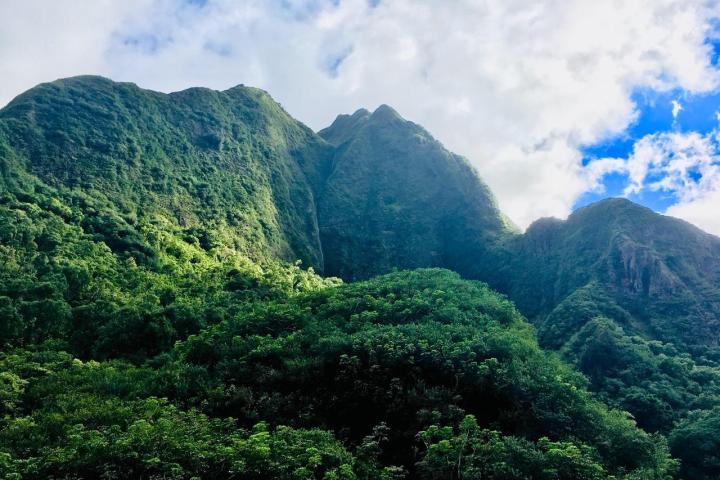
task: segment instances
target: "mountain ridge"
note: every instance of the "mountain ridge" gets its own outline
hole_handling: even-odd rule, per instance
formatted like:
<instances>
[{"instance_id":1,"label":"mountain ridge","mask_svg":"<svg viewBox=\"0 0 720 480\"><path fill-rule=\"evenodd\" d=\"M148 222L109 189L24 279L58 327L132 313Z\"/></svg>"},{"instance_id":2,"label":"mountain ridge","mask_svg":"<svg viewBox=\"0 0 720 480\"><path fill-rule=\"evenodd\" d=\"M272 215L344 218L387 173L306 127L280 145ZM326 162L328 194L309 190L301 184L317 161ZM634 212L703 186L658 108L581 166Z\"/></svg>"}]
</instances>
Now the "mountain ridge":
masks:
<instances>
[{"instance_id":1,"label":"mountain ridge","mask_svg":"<svg viewBox=\"0 0 720 480\"><path fill-rule=\"evenodd\" d=\"M144 408L88 382L82 360L130 362L118 366L117 381L133 383L125 375L150 376L145 390L178 403L162 409L165 421L183 422L173 408L199 408L203 415L240 417L246 427L281 417L299 428L330 428L331 439L370 462L393 460L409 471L422 470L427 478L449 478L438 449L473 434L478 442L540 457L563 447L578 470L566 471L561 478L606 478L610 471L622 478L665 478L674 468L661 437L645 435L622 413L607 412L595 398L631 414L645 431L670 434L672 454L683 459L706 447L689 440L697 429L713 424L714 408L720 409L720 238L622 199L608 199L577 210L565 220L539 219L523 235L503 216L491 191L466 159L447 150L421 126L405 120L388 105L341 116L317 134L291 117L263 90L239 86L221 92L197 87L166 95L98 77L80 77L40 85L13 100L0 114L0 343L20 351L0 360L15 388L0 406L18 418L11 423L23 432L22 415L32 416L40 426L53 423L41 413L71 411L89 425L93 419L64 405L89 405L83 390L127 408ZM535 335L511 304L474 280L482 280L514 302L534 326L541 346L556 353L588 377L578 377L535 343ZM16 356L54 373L46 381L16 365ZM291 263L298 260L324 274L356 281L344 287ZM71 401L46 384L72 377ZM336 409L363 409L363 423L333 415ZM311 380L320 377L343 382L347 391L333 391ZM24 381L54 393L45 401L24 390ZM471 280L423 267L448 268ZM390 437L390 454L374 453ZM0 428L0 439L12 444L11 434ZM60 359L67 350L81 365ZM491 428L502 430L502 439L491 440ZM100 475L88 459L89 478ZM28 450L14 442L11 455ZM581 441L567 436L582 427Z\"/></svg>"}]
</instances>

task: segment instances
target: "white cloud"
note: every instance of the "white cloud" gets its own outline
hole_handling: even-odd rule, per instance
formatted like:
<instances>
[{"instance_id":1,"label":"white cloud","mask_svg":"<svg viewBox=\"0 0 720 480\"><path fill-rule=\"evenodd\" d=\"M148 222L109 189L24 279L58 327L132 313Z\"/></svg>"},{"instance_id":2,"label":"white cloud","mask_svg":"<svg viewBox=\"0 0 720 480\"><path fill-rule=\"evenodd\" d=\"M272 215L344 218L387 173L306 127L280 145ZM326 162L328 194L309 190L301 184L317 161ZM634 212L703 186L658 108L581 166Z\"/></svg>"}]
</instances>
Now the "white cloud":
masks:
<instances>
[{"instance_id":1,"label":"white cloud","mask_svg":"<svg viewBox=\"0 0 720 480\"><path fill-rule=\"evenodd\" d=\"M716 130L706 134L694 132L681 133L677 132L665 132L647 135L636 142L631 153L627 159L605 159L600 162L608 166L609 171L623 172L629 176L629 184L625 191L625 195L638 194L644 191L661 191L673 196L678 201L664 212L689 221L709 232L720 236L720 216L717 211L720 206L720 132Z\"/></svg>"},{"instance_id":2,"label":"white cloud","mask_svg":"<svg viewBox=\"0 0 720 480\"><path fill-rule=\"evenodd\" d=\"M522 227L541 215L565 216L581 193L599 187L598 178L618 166L615 159L583 167L579 147L623 132L638 115L630 96L635 87L665 90L678 87L693 93L717 89L720 75L710 62L711 47L705 43L713 19L720 16L718 0L629 0L621 2L586 0L510 0L501 2L385 0L374 8L367 0L327 1L252 1L211 0L203 7L178 0L107 2L69 0L49 2L8 0L0 3L0 18L4 19L0 37L0 104L37 82L75 74L95 72L167 92L195 85L224 88L240 83L264 87L295 116L317 129L328 125L336 114L388 102L406 117L421 124L453 150L468 157L492 187L506 213Z\"/></svg>"},{"instance_id":3,"label":"white cloud","mask_svg":"<svg viewBox=\"0 0 720 480\"><path fill-rule=\"evenodd\" d=\"M672 115L673 119L677 119L678 115L683 109L682 105L676 100L672 100L671 103L672 111Z\"/></svg>"},{"instance_id":4,"label":"white cloud","mask_svg":"<svg viewBox=\"0 0 720 480\"><path fill-rule=\"evenodd\" d=\"M0 105L4 105L13 97L38 83L67 76L107 71L110 60L105 57L105 50L111 41L111 33L118 24L118 20L138 9L146 9L150 1L120 2L106 0L69 2L61 1L24 0L20 1L0 1L0 79Z\"/></svg>"},{"instance_id":5,"label":"white cloud","mask_svg":"<svg viewBox=\"0 0 720 480\"><path fill-rule=\"evenodd\" d=\"M667 209L666 214L683 219L692 223L706 231L715 235L720 236L720 222L718 212L718 207L720 204L720 184L716 184L714 189L710 189L703 195L691 201L681 202Z\"/></svg>"}]
</instances>

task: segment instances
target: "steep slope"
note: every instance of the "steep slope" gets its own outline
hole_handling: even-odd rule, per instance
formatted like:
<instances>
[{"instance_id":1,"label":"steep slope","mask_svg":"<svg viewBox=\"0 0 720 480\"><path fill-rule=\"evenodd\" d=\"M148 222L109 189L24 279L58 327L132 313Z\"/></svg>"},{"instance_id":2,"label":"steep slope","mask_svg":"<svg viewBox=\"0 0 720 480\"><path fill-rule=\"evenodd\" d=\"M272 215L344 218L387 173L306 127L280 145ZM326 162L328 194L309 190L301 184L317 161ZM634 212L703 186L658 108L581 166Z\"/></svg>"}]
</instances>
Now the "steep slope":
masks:
<instances>
[{"instance_id":1,"label":"steep slope","mask_svg":"<svg viewBox=\"0 0 720 480\"><path fill-rule=\"evenodd\" d=\"M389 107L382 106L372 113L360 109L352 115L342 115L319 135L337 147L323 189L317 193L320 230L328 273L354 280L398 268L438 265L487 282L508 295L528 317L539 324L542 342L557 349L595 315L604 314L621 322L630 334L641 334L648 339L679 343L686 351L708 352L720 342L720 240L680 220L663 216L623 199L609 199L579 210L565 222L554 219L541 219L521 235L511 229L498 210L491 192L465 160L447 151L422 128L403 119ZM575 301L595 304L593 312L565 311ZM562 324L572 318L572 325Z\"/></svg>"},{"instance_id":2,"label":"steep slope","mask_svg":"<svg viewBox=\"0 0 720 480\"><path fill-rule=\"evenodd\" d=\"M320 132L326 140L339 146L325 192L318 194L321 232L329 271L349 279L391 270L395 266L438 265L455 270L467 278L481 279L508 296L536 326L541 346L555 350L589 377L591 389L607 402L631 413L641 427L652 432L668 432L692 410L711 410L720 400L720 240L682 221L657 214L624 199L609 199L579 210L564 221L542 218L521 235L505 227L487 188L463 162L432 141L420 127L399 118L390 108L382 107L374 114L364 110L338 118L332 126ZM675 448L678 455L692 459L692 452Z\"/></svg>"},{"instance_id":3,"label":"steep slope","mask_svg":"<svg viewBox=\"0 0 720 480\"><path fill-rule=\"evenodd\" d=\"M561 351L565 359L576 365L591 380L591 388L609 403L632 413L641 427L649 431L669 432L690 411L711 409L720 403L720 240L683 221L660 215L624 199L608 199L578 210L565 221L543 219L533 224L524 235L512 238L506 243L495 286L504 290L537 327L541 346Z\"/></svg>"},{"instance_id":4,"label":"steep slope","mask_svg":"<svg viewBox=\"0 0 720 480\"><path fill-rule=\"evenodd\" d=\"M69 202L90 204L97 212L94 218L85 218L84 229L102 234L106 228L133 230L138 221L163 219L183 228L207 247L224 243L255 257L271 255L289 260L301 259L311 266L323 267L312 187L315 178L305 176L305 172L317 172L332 149L307 128L287 115L264 91L240 86L223 92L195 88L168 95L141 89L132 84L118 83L99 77L77 77L40 85L19 96L0 112L0 143L6 144L1 171L8 190L33 190L32 176L70 198ZM117 210L119 218L106 219L102 210Z\"/></svg>"},{"instance_id":5,"label":"steep slope","mask_svg":"<svg viewBox=\"0 0 720 480\"><path fill-rule=\"evenodd\" d=\"M370 277L395 268L413 268L425 266L441 266L457 269L470 257L488 259L492 248L511 228L497 208L491 192L465 159L449 152L423 128L402 118L390 107L382 105L374 113L360 109L352 115L340 115L331 126L318 133L337 147L328 176L321 191L317 193L320 230L326 262L325 273L351 280Z\"/></svg>"},{"instance_id":6,"label":"steep slope","mask_svg":"<svg viewBox=\"0 0 720 480\"><path fill-rule=\"evenodd\" d=\"M595 303L595 313L610 317L621 323L628 332L688 347L716 347L720 339L720 238L710 235L683 221L660 215L624 199L608 199L578 210L564 222L548 219L535 222L525 234L512 240L509 246L511 256L505 276L507 292L529 317L537 320L545 343L555 347L560 345L590 319L590 313L573 312L571 325L564 324L563 310L572 302Z\"/></svg>"}]
</instances>

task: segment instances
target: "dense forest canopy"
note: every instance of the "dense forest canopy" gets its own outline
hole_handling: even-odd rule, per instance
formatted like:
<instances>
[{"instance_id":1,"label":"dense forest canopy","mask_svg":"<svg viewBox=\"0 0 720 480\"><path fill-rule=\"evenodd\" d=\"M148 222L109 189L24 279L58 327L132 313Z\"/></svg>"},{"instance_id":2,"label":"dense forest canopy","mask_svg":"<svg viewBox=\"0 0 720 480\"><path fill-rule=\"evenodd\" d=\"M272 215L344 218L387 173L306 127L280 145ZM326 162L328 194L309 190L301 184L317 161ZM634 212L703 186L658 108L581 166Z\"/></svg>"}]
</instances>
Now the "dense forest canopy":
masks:
<instances>
[{"instance_id":1,"label":"dense forest canopy","mask_svg":"<svg viewBox=\"0 0 720 480\"><path fill-rule=\"evenodd\" d=\"M0 111L0 477L11 479L145 478L432 479L708 479L720 476L720 350L720 239L622 200L604 201L576 212L566 221L540 220L523 235L499 212L492 194L466 160L445 150L430 134L386 106L341 117L317 135L291 117L263 91L241 86L222 92L198 88L167 95L97 77L79 77L37 86Z\"/></svg>"}]
</instances>

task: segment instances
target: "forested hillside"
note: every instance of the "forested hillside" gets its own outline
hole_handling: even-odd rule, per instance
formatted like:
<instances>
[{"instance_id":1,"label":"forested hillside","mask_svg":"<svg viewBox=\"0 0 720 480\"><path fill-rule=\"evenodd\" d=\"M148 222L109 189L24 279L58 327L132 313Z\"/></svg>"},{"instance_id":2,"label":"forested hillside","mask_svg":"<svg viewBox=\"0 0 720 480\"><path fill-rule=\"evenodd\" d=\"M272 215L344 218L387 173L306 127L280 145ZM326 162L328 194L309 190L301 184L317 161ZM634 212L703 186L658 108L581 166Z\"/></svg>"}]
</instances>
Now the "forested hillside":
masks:
<instances>
[{"instance_id":1,"label":"forested hillside","mask_svg":"<svg viewBox=\"0 0 720 480\"><path fill-rule=\"evenodd\" d=\"M359 110L351 116L340 115L330 127L318 133L337 147L329 174L322 191L317 195L320 230L326 261L326 273L350 280L366 278L398 268L441 266L457 270L472 259L483 259L475 263L479 267L485 266L485 261L495 257L493 250L496 244L514 229L499 211L492 193L465 159L448 151L420 126L402 119L392 108L383 105L374 112Z\"/></svg>"},{"instance_id":2,"label":"forested hillside","mask_svg":"<svg viewBox=\"0 0 720 480\"><path fill-rule=\"evenodd\" d=\"M287 115L263 90L240 86L223 92L195 88L168 95L143 90L132 84L116 83L100 77L77 77L38 86L15 99L0 112L0 131L8 152L2 156L2 180L12 186L32 188L24 173L57 190L71 206L88 207L98 212L84 220L83 228L97 232L133 230L142 221L168 221L188 232L206 247L223 244L253 256L272 256L292 261L301 259L311 266L323 267L311 183L317 180L302 173L320 171L331 149L307 128ZM132 246L109 242L118 251ZM141 247L133 255L143 254Z\"/></svg>"},{"instance_id":3,"label":"forested hillside","mask_svg":"<svg viewBox=\"0 0 720 480\"><path fill-rule=\"evenodd\" d=\"M702 466L687 478L712 478L720 472L716 461L708 451L717 447L718 433L705 428L709 418L718 418L716 409L720 402L720 240L680 220L662 216L626 200L610 199L580 209L563 222L552 219L538 221L523 235L510 240L506 246L501 288L536 325L540 346L558 351L589 377L591 388L610 404L630 412L645 431L670 433L675 453L689 459L686 464L697 464L700 456L713 467L705 469L707 477L697 476ZM674 429L679 423L684 436L682 442ZM701 417L696 431L691 424Z\"/></svg>"},{"instance_id":4,"label":"forested hillside","mask_svg":"<svg viewBox=\"0 0 720 480\"><path fill-rule=\"evenodd\" d=\"M481 279L509 297L536 327L541 347L556 351L590 378L590 388L606 402L631 413L642 429L669 434L681 420L683 429L694 433L674 442L674 452L697 463L698 456L688 452L707 451L720 447L718 435L704 427L717 420L715 409L720 403L720 240L678 219L662 216L624 199L607 199L574 212L567 221L540 219L522 235L506 227L490 193L471 169L455 176L441 152L452 156L436 143L432 154L422 140L425 131L384 108L383 122L363 110L340 118L320 135L341 146L335 157L353 159L341 198L394 198L391 214L385 206L359 211L357 201L332 210L344 220L333 225L342 225L345 237L334 235L324 246L328 252L340 246L358 252L380 239L401 238L404 244L382 243L379 255L347 255L346 264L354 265L352 259L362 257L360 271L346 267L334 271L349 280L361 271L380 272L389 271L387 258L393 258L395 268L435 265L453 269L468 278ZM710 478L720 474L720 463L710 454L703 456L708 465L692 471L692 479L702 470ZM427 238L437 229L444 236L446 251ZM429 248L414 256L414 238L423 238ZM683 420L693 411L703 412L691 418L703 418L694 431L693 420ZM426 163L442 167L443 174L423 169ZM462 185L473 183L469 195ZM357 178L364 167L367 174Z\"/></svg>"},{"instance_id":5,"label":"forested hillside","mask_svg":"<svg viewBox=\"0 0 720 480\"><path fill-rule=\"evenodd\" d=\"M720 240L689 226L622 201L602 202L577 212L566 221L542 220L521 236L499 211L491 193L469 164L387 106L340 117L318 135L293 119L263 91L241 86L222 92L197 89L166 95L96 77L79 77L37 86L0 111L0 477L11 479L151 478L156 479L396 479L623 479L716 478L719 473L720 370L717 363Z\"/></svg>"}]
</instances>

